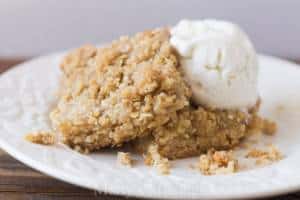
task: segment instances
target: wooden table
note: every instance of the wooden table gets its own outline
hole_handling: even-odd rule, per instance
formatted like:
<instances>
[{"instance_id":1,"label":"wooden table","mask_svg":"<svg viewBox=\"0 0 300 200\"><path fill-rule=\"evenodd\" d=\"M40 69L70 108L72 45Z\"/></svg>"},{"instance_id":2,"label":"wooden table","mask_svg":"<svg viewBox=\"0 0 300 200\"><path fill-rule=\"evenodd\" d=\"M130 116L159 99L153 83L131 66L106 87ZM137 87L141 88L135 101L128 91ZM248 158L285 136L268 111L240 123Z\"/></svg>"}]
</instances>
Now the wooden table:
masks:
<instances>
[{"instance_id":1,"label":"wooden table","mask_svg":"<svg viewBox=\"0 0 300 200\"><path fill-rule=\"evenodd\" d=\"M136 199L134 198L128 198L104 194L74 186L52 178L34 170L26 166L8 155L4 151L0 150L0 200L97 200L107 200ZM4 71L10 67L25 60L20 58L11 60L13 59L8 60L0 59L0 73ZM293 200L300 199L300 192L296 193L277 197L270 199L277 200Z\"/></svg>"}]
</instances>

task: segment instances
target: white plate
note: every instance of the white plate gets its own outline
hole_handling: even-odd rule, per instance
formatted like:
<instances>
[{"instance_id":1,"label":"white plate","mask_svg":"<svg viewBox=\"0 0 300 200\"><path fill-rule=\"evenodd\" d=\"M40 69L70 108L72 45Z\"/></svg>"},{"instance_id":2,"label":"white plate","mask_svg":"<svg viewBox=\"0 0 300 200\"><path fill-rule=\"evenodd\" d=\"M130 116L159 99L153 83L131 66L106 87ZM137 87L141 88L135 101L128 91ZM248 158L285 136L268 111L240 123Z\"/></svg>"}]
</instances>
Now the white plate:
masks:
<instances>
[{"instance_id":1,"label":"white plate","mask_svg":"<svg viewBox=\"0 0 300 200\"><path fill-rule=\"evenodd\" d=\"M62 54L56 54L35 59L20 65L0 76L0 146L12 156L33 168L59 179L79 186L113 194L142 197L155 198L185 199L250 198L280 194L300 189L300 70L297 65L276 58L260 56L260 93L263 101L261 113L273 119L279 124L278 134L270 139L275 144L283 151L285 158L279 162L266 167L252 169L229 175L205 176L189 168L190 163L195 162L195 158L176 161L170 175L166 176L159 175L154 169L144 166L140 160L134 168L127 168L116 164L116 152L107 151L88 155L81 155L61 145L49 147L32 144L23 140L24 134L30 131L44 129L49 129L48 113L54 100L54 94L58 84L59 71L58 64Z\"/></svg>"}]
</instances>

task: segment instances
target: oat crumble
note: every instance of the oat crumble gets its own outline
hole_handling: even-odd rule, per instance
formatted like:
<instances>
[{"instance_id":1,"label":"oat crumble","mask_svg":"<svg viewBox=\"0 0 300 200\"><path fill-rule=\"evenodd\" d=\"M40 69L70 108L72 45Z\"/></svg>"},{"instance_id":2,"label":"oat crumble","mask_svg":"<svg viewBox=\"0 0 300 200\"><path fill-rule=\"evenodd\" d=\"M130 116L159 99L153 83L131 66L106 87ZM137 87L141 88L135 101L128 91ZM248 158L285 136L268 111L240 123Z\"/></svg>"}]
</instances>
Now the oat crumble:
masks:
<instances>
[{"instance_id":1,"label":"oat crumble","mask_svg":"<svg viewBox=\"0 0 300 200\"><path fill-rule=\"evenodd\" d=\"M92 151L109 146L120 146L126 142L150 134L160 127L165 125L179 114L177 113L189 107L189 101L191 94L190 89L183 79L178 69L178 62L176 55L169 42L169 33L167 29L159 29L136 34L133 38L123 37L105 47L98 49L92 46L85 46L74 51L65 57L61 65L63 73L60 99L56 108L52 111L51 116L54 127L62 133L64 143L76 149Z\"/></svg>"}]
</instances>

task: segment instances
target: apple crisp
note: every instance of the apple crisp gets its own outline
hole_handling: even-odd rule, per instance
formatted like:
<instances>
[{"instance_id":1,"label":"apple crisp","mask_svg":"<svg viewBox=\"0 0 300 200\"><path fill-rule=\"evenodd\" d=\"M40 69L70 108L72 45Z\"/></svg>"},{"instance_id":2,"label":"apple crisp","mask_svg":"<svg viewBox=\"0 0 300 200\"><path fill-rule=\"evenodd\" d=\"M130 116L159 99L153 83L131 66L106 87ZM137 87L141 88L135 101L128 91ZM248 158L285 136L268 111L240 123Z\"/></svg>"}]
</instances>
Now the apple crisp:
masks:
<instances>
[{"instance_id":1,"label":"apple crisp","mask_svg":"<svg viewBox=\"0 0 300 200\"><path fill-rule=\"evenodd\" d=\"M122 37L108 45L100 48L88 45L75 50L67 54L61 64L61 69L63 73L59 95L59 101L56 107L51 113L50 117L54 128L61 133L64 143L77 150L84 152L95 151L105 147L116 147L130 142L145 152L152 148L150 144L155 146L157 153L167 159L174 159L198 155L212 148L219 150L228 149L236 145L248 134L261 131L271 134L276 131L276 124L262 118L257 115L258 106L249 111L231 110L218 110L194 105L191 99L191 90L183 76L179 60L179 56L169 43L170 34L169 30L163 28L139 33L132 37Z\"/></svg>"}]
</instances>

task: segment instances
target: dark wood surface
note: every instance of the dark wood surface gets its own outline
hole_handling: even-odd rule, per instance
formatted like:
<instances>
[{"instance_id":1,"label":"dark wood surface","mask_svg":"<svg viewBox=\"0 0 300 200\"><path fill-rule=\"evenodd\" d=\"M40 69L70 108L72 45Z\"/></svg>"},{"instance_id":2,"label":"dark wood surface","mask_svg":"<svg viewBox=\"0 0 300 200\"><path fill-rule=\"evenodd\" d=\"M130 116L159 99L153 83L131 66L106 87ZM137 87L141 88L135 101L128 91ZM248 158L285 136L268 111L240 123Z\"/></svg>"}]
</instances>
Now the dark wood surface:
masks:
<instances>
[{"instance_id":1,"label":"dark wood surface","mask_svg":"<svg viewBox=\"0 0 300 200\"><path fill-rule=\"evenodd\" d=\"M105 194L101 194L97 192L85 189L68 184L45 175L30 168L21 163L10 156L0 149L0 200L107 200L136 199L134 198L122 197ZM25 60L24 58L10 59L0 59L0 73L5 71L10 67L19 63ZM269 199L276 200L293 200L300 199L300 192L276 197Z\"/></svg>"}]
</instances>

